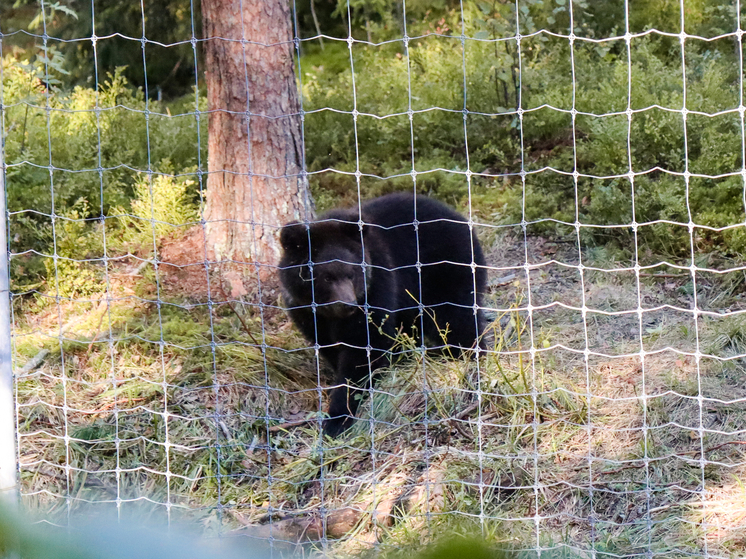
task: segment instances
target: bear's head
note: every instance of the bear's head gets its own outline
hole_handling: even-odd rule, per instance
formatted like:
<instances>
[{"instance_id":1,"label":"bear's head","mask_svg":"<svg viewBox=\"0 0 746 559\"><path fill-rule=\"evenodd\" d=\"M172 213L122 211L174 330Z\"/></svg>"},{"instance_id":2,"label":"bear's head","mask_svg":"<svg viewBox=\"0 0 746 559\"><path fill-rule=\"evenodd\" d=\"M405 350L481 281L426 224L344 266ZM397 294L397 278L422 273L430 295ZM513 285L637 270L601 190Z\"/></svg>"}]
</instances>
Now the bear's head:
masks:
<instances>
[{"instance_id":1,"label":"bear's head","mask_svg":"<svg viewBox=\"0 0 746 559\"><path fill-rule=\"evenodd\" d=\"M287 303L291 306L303 306L317 303L317 313L332 318L342 318L352 315L364 302L369 270L364 263L369 265L368 250L363 250L368 228L363 226L362 235L357 221L348 221L337 219L326 219L306 225L298 222L287 223L281 230L280 237L283 253L280 265L280 275Z\"/></svg>"}]
</instances>

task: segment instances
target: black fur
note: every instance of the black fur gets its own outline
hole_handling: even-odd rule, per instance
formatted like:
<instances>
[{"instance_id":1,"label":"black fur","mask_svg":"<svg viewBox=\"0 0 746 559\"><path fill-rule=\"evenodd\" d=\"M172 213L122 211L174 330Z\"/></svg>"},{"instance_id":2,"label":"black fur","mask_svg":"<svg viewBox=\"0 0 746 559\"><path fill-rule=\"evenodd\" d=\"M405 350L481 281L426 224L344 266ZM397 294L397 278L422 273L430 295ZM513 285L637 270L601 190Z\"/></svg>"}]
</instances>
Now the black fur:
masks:
<instances>
[{"instance_id":1,"label":"black fur","mask_svg":"<svg viewBox=\"0 0 746 559\"><path fill-rule=\"evenodd\" d=\"M352 424L362 391L369 388L376 369L388 364L387 354L399 329L417 334L420 329L420 301L424 307L423 334L432 347L455 347L457 351L472 348L478 343L486 322L481 308L474 312L475 303L481 307L486 284L485 261L477 239L462 216L444 204L423 196L416 196L417 227L415 227L415 200L412 194L396 193L362 203L362 216L357 208L332 210L307 226L297 222L286 224L281 231L281 243L284 251L280 264L280 274L285 302L292 319L310 343L319 344L321 356L333 367L335 387L330 395L329 416L324 425L325 434L336 436ZM419 254L421 275L416 268Z\"/></svg>"}]
</instances>

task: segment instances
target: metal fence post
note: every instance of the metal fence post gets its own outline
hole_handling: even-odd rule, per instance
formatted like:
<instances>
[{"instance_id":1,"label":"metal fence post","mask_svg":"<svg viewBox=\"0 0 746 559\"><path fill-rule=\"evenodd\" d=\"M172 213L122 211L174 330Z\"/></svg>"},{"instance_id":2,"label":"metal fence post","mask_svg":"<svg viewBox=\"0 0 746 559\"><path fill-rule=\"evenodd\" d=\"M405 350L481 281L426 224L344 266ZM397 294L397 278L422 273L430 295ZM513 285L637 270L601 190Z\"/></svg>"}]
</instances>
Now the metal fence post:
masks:
<instances>
[{"instance_id":1,"label":"metal fence post","mask_svg":"<svg viewBox=\"0 0 746 559\"><path fill-rule=\"evenodd\" d=\"M10 503L16 502L18 493L17 475L15 413L15 403L13 385L13 372L11 356L11 328L8 245L8 225L6 207L4 151L4 141L0 136L0 218L2 222L0 226L0 500Z\"/></svg>"}]
</instances>

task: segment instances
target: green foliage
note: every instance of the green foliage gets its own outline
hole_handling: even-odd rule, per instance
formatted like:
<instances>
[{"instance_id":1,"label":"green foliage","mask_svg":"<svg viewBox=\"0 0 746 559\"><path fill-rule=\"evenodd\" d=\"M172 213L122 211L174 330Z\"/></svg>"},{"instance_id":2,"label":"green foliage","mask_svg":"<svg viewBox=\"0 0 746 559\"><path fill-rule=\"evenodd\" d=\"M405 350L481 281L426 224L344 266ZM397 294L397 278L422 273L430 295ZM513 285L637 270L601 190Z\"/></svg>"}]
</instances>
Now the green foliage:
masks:
<instances>
[{"instance_id":1,"label":"green foliage","mask_svg":"<svg viewBox=\"0 0 746 559\"><path fill-rule=\"evenodd\" d=\"M129 210L122 207L116 207L111 210L114 215L105 219L106 229L104 233L104 220L87 218L92 213L88 202L81 197L69 210L55 220L51 230L53 255L44 259L47 282L47 294L57 297L70 298L89 298L105 289L101 258L104 253L104 238L106 238L107 253L137 253L142 257L152 257L154 246L164 237L183 230L199 219L199 212L192 200L192 192L195 182L187 176L151 175L142 174L134 187L134 194Z\"/></svg>"},{"instance_id":2,"label":"green foliage","mask_svg":"<svg viewBox=\"0 0 746 559\"><path fill-rule=\"evenodd\" d=\"M113 248L137 253L147 246L151 248L159 239L177 231L182 230L199 220L199 212L192 200L196 184L190 175L177 176L141 174L134 187L134 195L130 205L130 211L122 207L113 208L112 213L118 216L119 222L111 236Z\"/></svg>"},{"instance_id":3,"label":"green foliage","mask_svg":"<svg viewBox=\"0 0 746 559\"><path fill-rule=\"evenodd\" d=\"M6 119L13 124L8 130L5 146L6 164L10 166L8 170L8 205L10 211L20 211L32 208L45 213L52 213L52 203L56 209L69 207L82 197L87 199L93 213L99 215L109 206L126 204L132 195L137 169L159 171L172 160L175 173L194 167L199 157L195 119L192 115L171 116L167 106L154 102L146 103L141 91L130 88L120 69L109 75L98 91L88 88L76 87L68 93L47 91L38 75L40 62L17 64L12 55L3 58L3 82Z\"/></svg>"},{"instance_id":4,"label":"green foliage","mask_svg":"<svg viewBox=\"0 0 746 559\"><path fill-rule=\"evenodd\" d=\"M48 282L48 291L51 295L66 298L88 298L104 290L105 286L100 277L100 272L94 268L94 259L100 257L103 249L101 242L101 234L87 223L85 216L89 214L90 209L86 200L80 198L71 209L55 221L54 232L54 254L45 260Z\"/></svg>"},{"instance_id":5,"label":"green foliage","mask_svg":"<svg viewBox=\"0 0 746 559\"><path fill-rule=\"evenodd\" d=\"M187 0L163 0L156 2L122 2L118 0L101 0L96 2L94 12L90 0L62 0L40 4L31 0L17 0L0 3L0 19L3 23L4 45L21 46L29 51L36 48L33 38L23 33L12 33L21 30L62 40L58 44L63 57L67 85L90 85L98 67L110 70L121 66L127 80L139 87L148 88L149 97L154 99L162 96L170 98L187 94L195 85L195 58L201 58L202 49L194 49L189 40L194 30L196 38L200 38L200 3ZM94 33L99 38L94 48L93 41L80 39L91 37ZM144 48L139 39L144 33L148 40Z\"/></svg>"},{"instance_id":6,"label":"green foliage","mask_svg":"<svg viewBox=\"0 0 746 559\"><path fill-rule=\"evenodd\" d=\"M58 226L55 235L64 237L83 234L76 229L89 228L103 216L130 212L131 199L141 204L141 209L135 209L133 215L145 216L142 194L142 171L179 175L178 180L156 178L155 219L178 225L194 220L193 201L197 191L196 182L187 178L206 157L206 132L202 131L203 144L198 143L198 124L192 112L196 109L195 95L189 95L172 104L146 101L141 90L130 88L120 69L109 75L98 90L78 86L69 91L45 87L44 77L49 63L40 57L17 58L10 54L2 60L3 94L6 120L5 155L8 210L13 212L10 250L27 251L31 249L48 254L53 252L53 216L75 216L78 225ZM33 275L56 270L64 276L75 273L80 265L59 259L40 267L37 258L29 255L14 260L12 273L15 281L27 284L36 281ZM79 288L63 287L60 294L80 293ZM200 95L200 110L206 110L206 99ZM53 62L59 54L51 50L48 56ZM58 256L68 258L78 257L58 252ZM174 187L173 192L166 193L169 184Z\"/></svg>"},{"instance_id":7,"label":"green foliage","mask_svg":"<svg viewBox=\"0 0 746 559\"><path fill-rule=\"evenodd\" d=\"M562 233L550 219L573 223L577 217L583 224L625 225L666 220L721 228L743 223L745 214L741 176L707 180L692 177L688 189L684 179L656 169L713 175L738 172L742 167L740 122L736 112L712 117L689 113L685 124L679 109L714 113L738 107L738 63L731 43L687 41L684 70L678 43L657 35L634 38L628 59L624 41L601 43L575 42L571 55L568 41L540 33L522 40L520 60L514 40L494 41L514 36L516 14L511 3L479 2L465 4L463 26L467 36L463 49L459 39L462 11L446 4L407 29L411 37L435 32L456 37L412 39L406 52L399 41L376 46L355 44L352 48L353 80L348 49L342 44L313 52L301 61L304 107L313 112L306 117L307 157L314 195L324 201L357 197L358 188L352 173L361 170L360 188L364 197L412 186L411 170L417 171L417 190L457 204L466 195L468 184L464 172L510 175L494 179L475 175L470 184L481 205L495 209L489 217L505 223L539 220L538 229ZM569 22L566 2L522 2L518 14L522 35L544 28L566 33ZM689 253L690 236L687 227L659 223L639 229L639 239L653 250L675 255ZM577 33L596 38L624 32L611 13L605 13L599 1L573 3ZM686 20L692 31L711 37L736 17L732 10L704 1ZM697 239L730 253L746 253L746 237L739 227L718 232L698 228ZM679 25L678 3L674 22L656 2L632 11L629 22L643 30L645 20L661 29ZM631 240L631 228L591 231L586 240L598 242ZM399 29L390 25L367 27L376 43L402 36ZM390 2L357 2L350 7L365 13L391 12ZM584 174L610 178L572 180L572 171ZM528 170L525 192L517 173ZM515 113L519 99L525 113L521 121ZM355 119L341 112L355 109L362 113ZM574 121L568 113L573 107L582 112ZM629 106L634 112L630 122L624 112ZM625 175L638 172L633 184Z\"/></svg>"},{"instance_id":8,"label":"green foliage","mask_svg":"<svg viewBox=\"0 0 746 559\"><path fill-rule=\"evenodd\" d=\"M554 221L600 225L642 224L637 238L653 250L673 255L688 254L691 235L686 227L654 222L664 220L725 230L697 229L694 241L732 254L746 253L746 234L737 225L745 220L742 177L689 180L663 172L728 175L742 169L740 121L737 112L705 117L695 112L717 113L739 106L739 64L732 40L686 41L683 66L679 41L656 34L633 38L628 55L624 40L593 43L556 38L541 30L567 33L570 22L567 1L528 0L518 5L496 1L434 2L385 0L357 0L348 2L316 0L315 7L331 34L369 40L380 46L338 41L304 42L299 75L305 111L306 154L313 192L320 210L355 199L413 187L412 171L416 171L416 189L459 206L470 188L477 210L493 222L537 221L536 230L560 235L571 229ZM102 77L98 89L71 86L85 74L86 45L77 55L51 47L7 55L3 61L3 91L7 129L5 142L9 207L16 233L10 247L51 253L51 215L64 215L84 199L89 213L80 219L123 215L109 233L118 248L152 245L151 219L155 219L155 238L194 220L195 184L158 175L188 176L206 156L206 129L198 146L196 110L207 110L204 94L196 108L194 93L167 104L147 100L143 89L133 89L126 78L141 61ZM603 39L624 33L624 12L617 3L585 0L572 2L576 35ZM712 0L699 0L687 7L685 30L710 38L733 29L735 10ZM629 8L629 26L635 32L653 28L678 33L681 21L678 2L641 2ZM183 36L191 35L189 7L180 0L172 0L160 8L168 13L158 25L149 11L147 34L169 25ZM56 30L72 30L90 16L74 2L46 5L45 21ZM586 241L628 243L633 236L630 227L588 231ZM104 4L99 11L101 26L139 14L139 9ZM43 272L38 262L18 260L27 283ZM150 215L151 189L157 208L176 208L177 215ZM301 26L312 27L306 5L298 7ZM115 60L101 46L100 68L110 67ZM147 59L149 73L160 76L166 71ZM400 40L405 21L410 39L407 49ZM607 178L572 180L571 172ZM517 21L522 37L520 52L514 39ZM685 121L678 111L685 105L691 112ZM581 112L574 120L568 112L573 108ZM624 175L638 172L633 183ZM151 177L145 198L145 176ZM527 171L525 186L518 173ZM467 181L466 170L477 174Z\"/></svg>"}]
</instances>

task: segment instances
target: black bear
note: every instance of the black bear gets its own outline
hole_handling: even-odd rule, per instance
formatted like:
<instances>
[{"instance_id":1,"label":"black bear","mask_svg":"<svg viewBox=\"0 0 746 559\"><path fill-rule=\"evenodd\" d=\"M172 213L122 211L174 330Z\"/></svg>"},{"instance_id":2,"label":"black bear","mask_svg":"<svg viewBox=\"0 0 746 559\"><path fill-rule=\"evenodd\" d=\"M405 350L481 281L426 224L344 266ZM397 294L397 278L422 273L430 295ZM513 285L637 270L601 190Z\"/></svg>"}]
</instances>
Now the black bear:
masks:
<instances>
[{"instance_id":1,"label":"black bear","mask_svg":"<svg viewBox=\"0 0 746 559\"><path fill-rule=\"evenodd\" d=\"M461 215L444 204L423 196L396 192L365 202L359 207L333 210L307 225L295 221L282 227L280 236L283 253L280 264L280 276L285 304L293 321L308 340L319 347L320 355L333 367L335 387L330 394L329 417L324 423L324 434L336 436L352 425L362 391L368 389L377 369L388 364L387 356L399 329L419 337L420 329L432 348L455 348L457 352L480 345L485 322L481 298L486 288L486 271L484 257L477 238Z\"/></svg>"}]
</instances>

